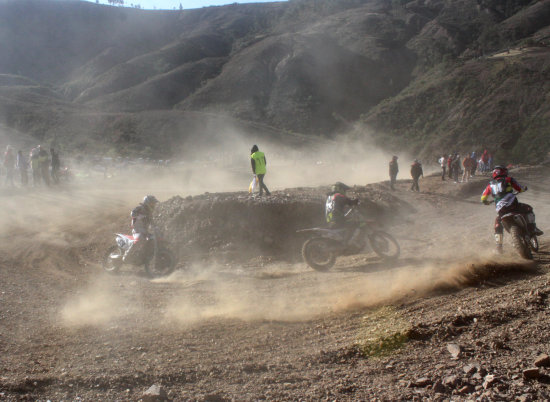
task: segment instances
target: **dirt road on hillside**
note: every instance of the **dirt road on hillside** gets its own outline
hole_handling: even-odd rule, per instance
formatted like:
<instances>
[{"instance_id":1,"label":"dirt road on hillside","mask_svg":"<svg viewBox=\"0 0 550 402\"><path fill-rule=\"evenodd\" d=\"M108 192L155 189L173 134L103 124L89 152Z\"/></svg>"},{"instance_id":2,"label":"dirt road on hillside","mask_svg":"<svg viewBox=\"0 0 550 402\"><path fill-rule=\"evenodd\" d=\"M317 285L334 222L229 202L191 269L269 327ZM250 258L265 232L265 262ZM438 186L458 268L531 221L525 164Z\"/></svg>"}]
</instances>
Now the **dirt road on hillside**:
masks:
<instances>
[{"instance_id":1,"label":"dirt road on hillside","mask_svg":"<svg viewBox=\"0 0 550 402\"><path fill-rule=\"evenodd\" d=\"M420 180L421 193L408 192L409 181L399 181L394 195L414 210L387 228L402 244L402 258L388 266L372 254L339 258L335 267L328 273L315 272L303 264L257 258L241 264L193 262L169 277L151 281L138 269L107 276L97 265L111 234L127 226L128 199L118 199L106 189L91 202L84 189L69 193L23 195L7 207L14 210L1 237L0 400L139 400L151 385L159 384L170 400L355 400L359 399L410 400L415 398L532 400L549 399L550 371L542 363L529 379L524 374L543 353L550 353L546 335L550 329L548 314L550 243L541 238L542 247L533 264L516 258L507 242L508 254L493 256L492 224L495 208L481 205L478 198L488 178L475 178L474 183L454 184L433 176ZM540 228L550 234L550 188L541 168L521 168L513 174L531 189L520 199L534 206ZM401 340L396 350L378 357L367 356L369 349L387 339ZM49 205L63 205L62 210L48 209L48 217L42 214L45 196ZM369 187L378 191L390 191L387 182ZM16 213L24 205L28 214Z\"/></svg>"}]
</instances>

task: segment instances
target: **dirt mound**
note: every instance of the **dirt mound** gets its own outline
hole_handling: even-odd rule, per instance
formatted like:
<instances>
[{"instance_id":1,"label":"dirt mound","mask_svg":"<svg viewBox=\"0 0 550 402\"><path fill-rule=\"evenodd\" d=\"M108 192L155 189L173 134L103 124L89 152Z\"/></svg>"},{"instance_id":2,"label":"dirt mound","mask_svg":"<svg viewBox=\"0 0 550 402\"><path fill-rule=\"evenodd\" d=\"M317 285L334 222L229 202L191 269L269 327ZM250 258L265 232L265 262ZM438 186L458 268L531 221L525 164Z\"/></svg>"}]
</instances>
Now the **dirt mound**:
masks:
<instances>
[{"instance_id":1,"label":"dirt mound","mask_svg":"<svg viewBox=\"0 0 550 402\"><path fill-rule=\"evenodd\" d=\"M291 189L275 192L269 197L253 197L246 193L216 193L184 198L177 196L161 204L158 210L158 221L164 229L166 237L178 246L176 251L179 258L188 260L209 259L237 262L245 262L259 256L290 261L297 259L304 239L303 235L297 234L296 230L324 225L324 205L328 187ZM410 211L411 207L382 189L374 186L355 187L350 195L358 197L361 201L360 208L368 216L378 220L380 224L390 223L395 217Z\"/></svg>"}]
</instances>

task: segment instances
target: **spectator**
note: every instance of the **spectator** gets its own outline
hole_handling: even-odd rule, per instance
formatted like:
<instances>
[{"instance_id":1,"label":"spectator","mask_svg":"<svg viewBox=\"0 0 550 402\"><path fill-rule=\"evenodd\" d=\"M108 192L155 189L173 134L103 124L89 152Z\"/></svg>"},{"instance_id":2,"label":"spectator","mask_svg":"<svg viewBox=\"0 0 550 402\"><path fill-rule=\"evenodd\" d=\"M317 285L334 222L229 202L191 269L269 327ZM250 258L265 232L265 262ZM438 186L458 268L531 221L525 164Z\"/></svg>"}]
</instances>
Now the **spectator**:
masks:
<instances>
[{"instance_id":1,"label":"spectator","mask_svg":"<svg viewBox=\"0 0 550 402\"><path fill-rule=\"evenodd\" d=\"M460 156L458 153L453 157L451 165L452 175L454 183L458 183L458 179L460 172Z\"/></svg>"},{"instance_id":2,"label":"spectator","mask_svg":"<svg viewBox=\"0 0 550 402\"><path fill-rule=\"evenodd\" d=\"M468 155L467 154L463 161L464 172L462 178L462 182L468 182L470 178L472 170L474 169L475 164L475 160Z\"/></svg>"},{"instance_id":3,"label":"spectator","mask_svg":"<svg viewBox=\"0 0 550 402\"><path fill-rule=\"evenodd\" d=\"M473 167L471 171L471 177L474 177L477 169L477 162L478 164L477 158L477 154L474 150L471 154L471 158L473 159Z\"/></svg>"},{"instance_id":4,"label":"spectator","mask_svg":"<svg viewBox=\"0 0 550 402\"><path fill-rule=\"evenodd\" d=\"M38 147L39 149L38 156L39 168L42 179L48 187L49 185L50 187L50 174L49 170L50 166L50 159L46 150L44 149L39 145Z\"/></svg>"},{"instance_id":5,"label":"spectator","mask_svg":"<svg viewBox=\"0 0 550 402\"><path fill-rule=\"evenodd\" d=\"M423 171L422 166L419 160L415 159L412 165L411 166L411 174L413 181L411 188L412 191L416 191L419 192L419 186L418 181L421 175L423 178Z\"/></svg>"},{"instance_id":6,"label":"spectator","mask_svg":"<svg viewBox=\"0 0 550 402\"><path fill-rule=\"evenodd\" d=\"M59 156L57 152L55 152L54 148L50 148L51 160L51 176L54 183L57 184L59 183L59 175L60 163Z\"/></svg>"},{"instance_id":7,"label":"spectator","mask_svg":"<svg viewBox=\"0 0 550 402\"><path fill-rule=\"evenodd\" d=\"M398 157L394 155L389 163L390 186L392 190L395 190L394 186L396 182L396 177L399 171L397 161Z\"/></svg>"},{"instance_id":8,"label":"spectator","mask_svg":"<svg viewBox=\"0 0 550 402\"><path fill-rule=\"evenodd\" d=\"M447 167L448 175L449 179L452 179L452 171L451 166L453 159L453 155L451 154L450 153L447 159Z\"/></svg>"},{"instance_id":9,"label":"spectator","mask_svg":"<svg viewBox=\"0 0 550 402\"><path fill-rule=\"evenodd\" d=\"M486 172L489 171L489 155L487 150L484 150L484 151L481 157L481 170L482 172Z\"/></svg>"},{"instance_id":10,"label":"spectator","mask_svg":"<svg viewBox=\"0 0 550 402\"><path fill-rule=\"evenodd\" d=\"M27 158L23 155L22 150L19 150L17 154L16 168L18 169L20 174L21 184L23 186L27 186L28 184L28 168L29 164Z\"/></svg>"},{"instance_id":11,"label":"spectator","mask_svg":"<svg viewBox=\"0 0 550 402\"><path fill-rule=\"evenodd\" d=\"M441 177L444 182L445 178L447 165L447 159L445 155L444 155L439 158L438 163L440 164L442 171L442 177Z\"/></svg>"},{"instance_id":12,"label":"spectator","mask_svg":"<svg viewBox=\"0 0 550 402\"><path fill-rule=\"evenodd\" d=\"M41 172L40 168L39 155L39 149L38 147L31 149L30 157L31 165L33 180L33 186L36 187L40 184Z\"/></svg>"},{"instance_id":13,"label":"spectator","mask_svg":"<svg viewBox=\"0 0 550 402\"><path fill-rule=\"evenodd\" d=\"M6 170L6 174L5 185L11 184L12 188L14 185L14 178L13 180L15 165L15 156L12 149L10 145L8 145L5 152L3 165Z\"/></svg>"}]
</instances>

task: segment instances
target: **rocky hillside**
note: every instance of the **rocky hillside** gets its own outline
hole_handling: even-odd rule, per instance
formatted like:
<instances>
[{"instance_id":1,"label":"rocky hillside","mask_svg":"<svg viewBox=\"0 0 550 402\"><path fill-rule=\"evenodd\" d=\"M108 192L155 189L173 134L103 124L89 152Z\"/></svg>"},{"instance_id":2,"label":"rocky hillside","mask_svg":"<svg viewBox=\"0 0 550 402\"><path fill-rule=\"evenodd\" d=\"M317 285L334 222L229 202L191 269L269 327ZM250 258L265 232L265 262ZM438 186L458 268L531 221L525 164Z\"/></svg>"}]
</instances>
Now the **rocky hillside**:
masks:
<instances>
[{"instance_id":1,"label":"rocky hillside","mask_svg":"<svg viewBox=\"0 0 550 402\"><path fill-rule=\"evenodd\" d=\"M224 134L211 127L211 118L231 117L230 125L248 137L261 133L280 143L299 133L315 138L335 138L352 130L362 141L373 136L378 143L395 152L406 148L425 155L451 148L489 147L510 159L544 158L548 150L548 47L550 39L550 0L467 0L456 2L441 0L312 0L224 6L180 11L151 11L107 6L78 1L2 0L0 6L0 122L20 135L4 134L9 142L26 142L26 136L70 150L150 155L185 154L183 144L211 141Z\"/></svg>"}]
</instances>

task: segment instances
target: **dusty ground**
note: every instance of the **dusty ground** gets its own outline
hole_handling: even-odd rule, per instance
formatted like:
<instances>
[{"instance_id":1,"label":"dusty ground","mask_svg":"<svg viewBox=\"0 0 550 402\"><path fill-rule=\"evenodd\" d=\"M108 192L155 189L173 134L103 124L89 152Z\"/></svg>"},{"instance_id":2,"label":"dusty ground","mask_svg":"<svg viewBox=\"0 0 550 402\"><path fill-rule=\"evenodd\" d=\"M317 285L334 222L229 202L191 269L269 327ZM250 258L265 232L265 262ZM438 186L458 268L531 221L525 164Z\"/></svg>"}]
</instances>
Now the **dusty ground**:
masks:
<instances>
[{"instance_id":1,"label":"dusty ground","mask_svg":"<svg viewBox=\"0 0 550 402\"><path fill-rule=\"evenodd\" d=\"M171 400L351 400L364 399L399 400L430 399L541 400L550 398L550 363L539 358L537 370L528 371L542 354L549 353L548 296L550 292L550 243L542 236L542 246L533 263L525 263L510 252L502 257L493 256L492 225L495 209L478 204L487 177L476 177L474 183L457 184L432 176L421 180L421 194L408 191L409 181L400 181L394 195L408 210L387 228L402 244L402 258L392 265L384 265L373 253L342 258L329 273L315 272L302 263L262 256L237 264L211 258L180 264L181 270L162 280L149 281L138 267L115 276L104 274L97 265L114 232L126 230L129 199L114 198L115 189L106 188L92 203L83 188L55 193L44 191L1 196L5 202L0 250L0 400L140 400L151 385L160 384ZM520 199L534 205L540 229L550 231L549 184L540 168L520 168L513 174L531 189ZM386 182L367 187L366 192L390 193Z\"/></svg>"}]
</instances>

